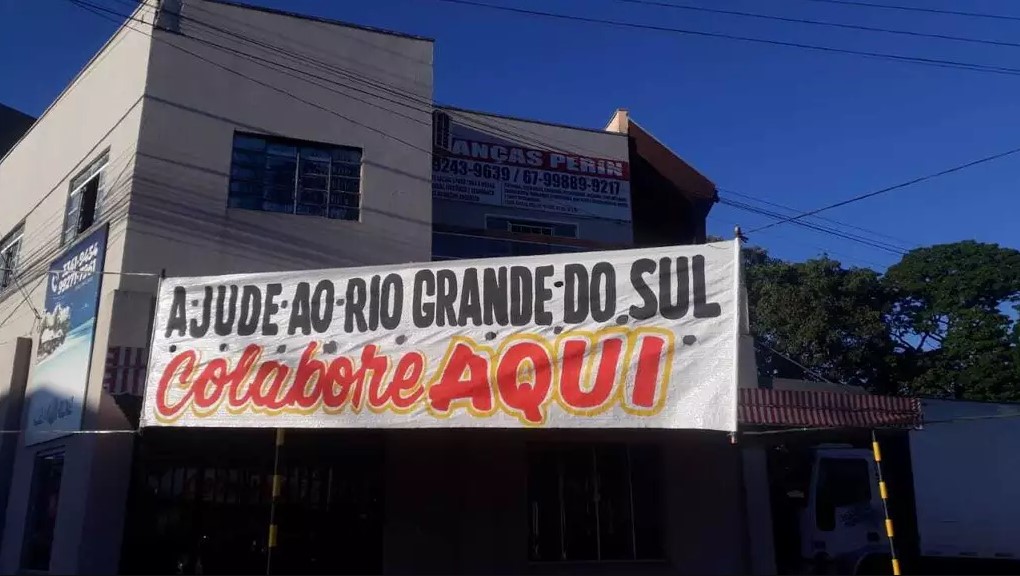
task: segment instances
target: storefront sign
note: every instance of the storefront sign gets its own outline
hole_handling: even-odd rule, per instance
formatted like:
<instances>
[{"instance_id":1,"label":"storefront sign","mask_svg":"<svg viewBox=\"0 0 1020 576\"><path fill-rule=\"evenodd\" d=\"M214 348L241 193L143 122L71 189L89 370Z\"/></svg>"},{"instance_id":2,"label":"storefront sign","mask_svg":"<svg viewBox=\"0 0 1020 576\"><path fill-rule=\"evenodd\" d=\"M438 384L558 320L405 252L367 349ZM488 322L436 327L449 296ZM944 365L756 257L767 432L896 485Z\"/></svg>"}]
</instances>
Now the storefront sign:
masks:
<instances>
[{"instance_id":1,"label":"storefront sign","mask_svg":"<svg viewBox=\"0 0 1020 576\"><path fill-rule=\"evenodd\" d=\"M107 235L107 227L103 226L78 243L51 264L47 280L47 289L36 363L26 392L28 402L25 437L26 446L56 438L79 429L81 425L84 398L87 388L94 340L96 316L101 286Z\"/></svg>"},{"instance_id":2,"label":"storefront sign","mask_svg":"<svg viewBox=\"0 0 1020 576\"><path fill-rule=\"evenodd\" d=\"M629 166L627 158L610 159L559 151L540 150L528 144L490 135L457 123L445 112L439 111L434 119L433 198L439 199L626 221L631 221Z\"/></svg>"},{"instance_id":3,"label":"storefront sign","mask_svg":"<svg viewBox=\"0 0 1020 576\"><path fill-rule=\"evenodd\" d=\"M168 279L161 285L143 414L144 426L422 428L426 427L687 428L734 430L736 423L738 245L734 241L706 245L534 257L447 262L423 265Z\"/></svg>"}]
</instances>

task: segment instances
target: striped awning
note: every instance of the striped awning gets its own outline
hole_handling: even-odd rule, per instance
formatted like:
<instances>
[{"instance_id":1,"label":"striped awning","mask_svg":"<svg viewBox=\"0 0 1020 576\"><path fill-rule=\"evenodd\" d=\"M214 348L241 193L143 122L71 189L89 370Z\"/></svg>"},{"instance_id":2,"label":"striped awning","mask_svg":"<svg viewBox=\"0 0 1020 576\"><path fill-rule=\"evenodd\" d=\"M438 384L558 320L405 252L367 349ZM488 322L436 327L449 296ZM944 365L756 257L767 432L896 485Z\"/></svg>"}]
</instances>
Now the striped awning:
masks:
<instances>
[{"instance_id":1,"label":"striped awning","mask_svg":"<svg viewBox=\"0 0 1020 576\"><path fill-rule=\"evenodd\" d=\"M738 415L740 425L791 427L845 428L850 427L870 428L881 427L919 427L921 423L920 399L912 398L797 390L780 390L760 388L741 388Z\"/></svg>"}]
</instances>

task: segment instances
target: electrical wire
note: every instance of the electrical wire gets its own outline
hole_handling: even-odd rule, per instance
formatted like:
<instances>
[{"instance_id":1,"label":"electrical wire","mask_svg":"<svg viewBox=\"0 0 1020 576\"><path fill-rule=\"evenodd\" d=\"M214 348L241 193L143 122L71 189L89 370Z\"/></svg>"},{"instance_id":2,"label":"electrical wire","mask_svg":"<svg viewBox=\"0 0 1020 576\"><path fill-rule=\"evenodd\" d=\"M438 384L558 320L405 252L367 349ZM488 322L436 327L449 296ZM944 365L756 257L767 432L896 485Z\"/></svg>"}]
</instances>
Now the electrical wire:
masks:
<instances>
[{"instance_id":1,"label":"electrical wire","mask_svg":"<svg viewBox=\"0 0 1020 576\"><path fill-rule=\"evenodd\" d=\"M830 218L822 216L812 217L821 222L825 222L836 226L851 229L896 243L896 245L914 247L917 245L913 242L866 228ZM736 196L762 204L794 213L799 213L803 211L784 204L766 200L755 196L739 192L735 190L726 188L718 188L718 191L729 195Z\"/></svg>"},{"instance_id":2,"label":"electrical wire","mask_svg":"<svg viewBox=\"0 0 1020 576\"><path fill-rule=\"evenodd\" d=\"M933 33L929 33L907 30L886 28L835 22L806 19L722 9L671 3L653 0L615 0L619 2L636 5L643 5L698 12L744 17L783 22L870 32L970 43L1015 48L1020 47L1020 43Z\"/></svg>"},{"instance_id":3,"label":"electrical wire","mask_svg":"<svg viewBox=\"0 0 1020 576\"><path fill-rule=\"evenodd\" d=\"M1020 153L1020 148L1013 149L991 155L927 175L919 177L894 185L860 195L815 209L807 211L749 231L748 234L768 229L782 224L799 222L804 218L816 215L820 213L904 188L935 179L980 165Z\"/></svg>"},{"instance_id":4,"label":"electrical wire","mask_svg":"<svg viewBox=\"0 0 1020 576\"><path fill-rule=\"evenodd\" d=\"M484 8L518 14L632 29L664 32L692 36L704 37L802 49L820 52L853 55L909 63L1016 76L1020 74L1020 68L1015 68L971 63L934 58L908 56L897 54L838 48L828 46L737 35L682 28L678 28L589 17L570 14L555 13L479 2L472 0L433 0L431 1Z\"/></svg>"},{"instance_id":5,"label":"electrical wire","mask_svg":"<svg viewBox=\"0 0 1020 576\"><path fill-rule=\"evenodd\" d=\"M794 220L795 225L802 227L884 251L901 256L907 253L903 249L889 244L858 235L841 231L813 223L800 220ZM778 222L790 218L783 214L758 207L742 202L724 198L720 198L719 202L724 205L769 218ZM754 230L760 230L767 227L763 226Z\"/></svg>"},{"instance_id":6,"label":"electrical wire","mask_svg":"<svg viewBox=\"0 0 1020 576\"><path fill-rule=\"evenodd\" d=\"M819 3L891 10L959 16L992 19L1008 21L1020 21L1020 16L1013 16L990 13L982 13L941 9L917 7L865 2L854 0L806 0Z\"/></svg>"}]
</instances>

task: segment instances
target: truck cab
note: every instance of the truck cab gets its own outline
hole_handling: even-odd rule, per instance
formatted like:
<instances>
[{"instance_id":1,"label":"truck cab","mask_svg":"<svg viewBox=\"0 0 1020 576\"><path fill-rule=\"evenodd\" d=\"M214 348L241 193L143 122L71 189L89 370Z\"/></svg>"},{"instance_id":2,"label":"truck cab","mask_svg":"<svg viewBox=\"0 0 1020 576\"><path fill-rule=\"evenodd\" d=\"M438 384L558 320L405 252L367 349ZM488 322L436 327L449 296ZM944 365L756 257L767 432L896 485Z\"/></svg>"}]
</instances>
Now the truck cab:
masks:
<instances>
[{"instance_id":1,"label":"truck cab","mask_svg":"<svg viewBox=\"0 0 1020 576\"><path fill-rule=\"evenodd\" d=\"M802 503L800 518L800 552L808 573L839 574L890 573L889 545L885 530L885 512L879 489L877 467L871 450L843 445L820 445L813 451L807 493L800 496Z\"/></svg>"}]
</instances>

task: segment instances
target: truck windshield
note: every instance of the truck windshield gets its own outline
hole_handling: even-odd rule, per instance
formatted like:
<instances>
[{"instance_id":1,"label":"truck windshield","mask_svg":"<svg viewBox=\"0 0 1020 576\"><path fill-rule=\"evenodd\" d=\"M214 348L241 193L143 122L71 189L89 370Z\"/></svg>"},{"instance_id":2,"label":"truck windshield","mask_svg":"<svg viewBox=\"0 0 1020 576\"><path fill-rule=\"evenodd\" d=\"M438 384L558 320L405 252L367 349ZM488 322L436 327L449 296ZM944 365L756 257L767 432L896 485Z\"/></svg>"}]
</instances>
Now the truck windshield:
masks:
<instances>
[{"instance_id":1,"label":"truck windshield","mask_svg":"<svg viewBox=\"0 0 1020 576\"><path fill-rule=\"evenodd\" d=\"M837 508L871 501L871 482L868 461L861 459L837 458L822 458L819 463L818 492L818 499L830 506Z\"/></svg>"}]
</instances>

